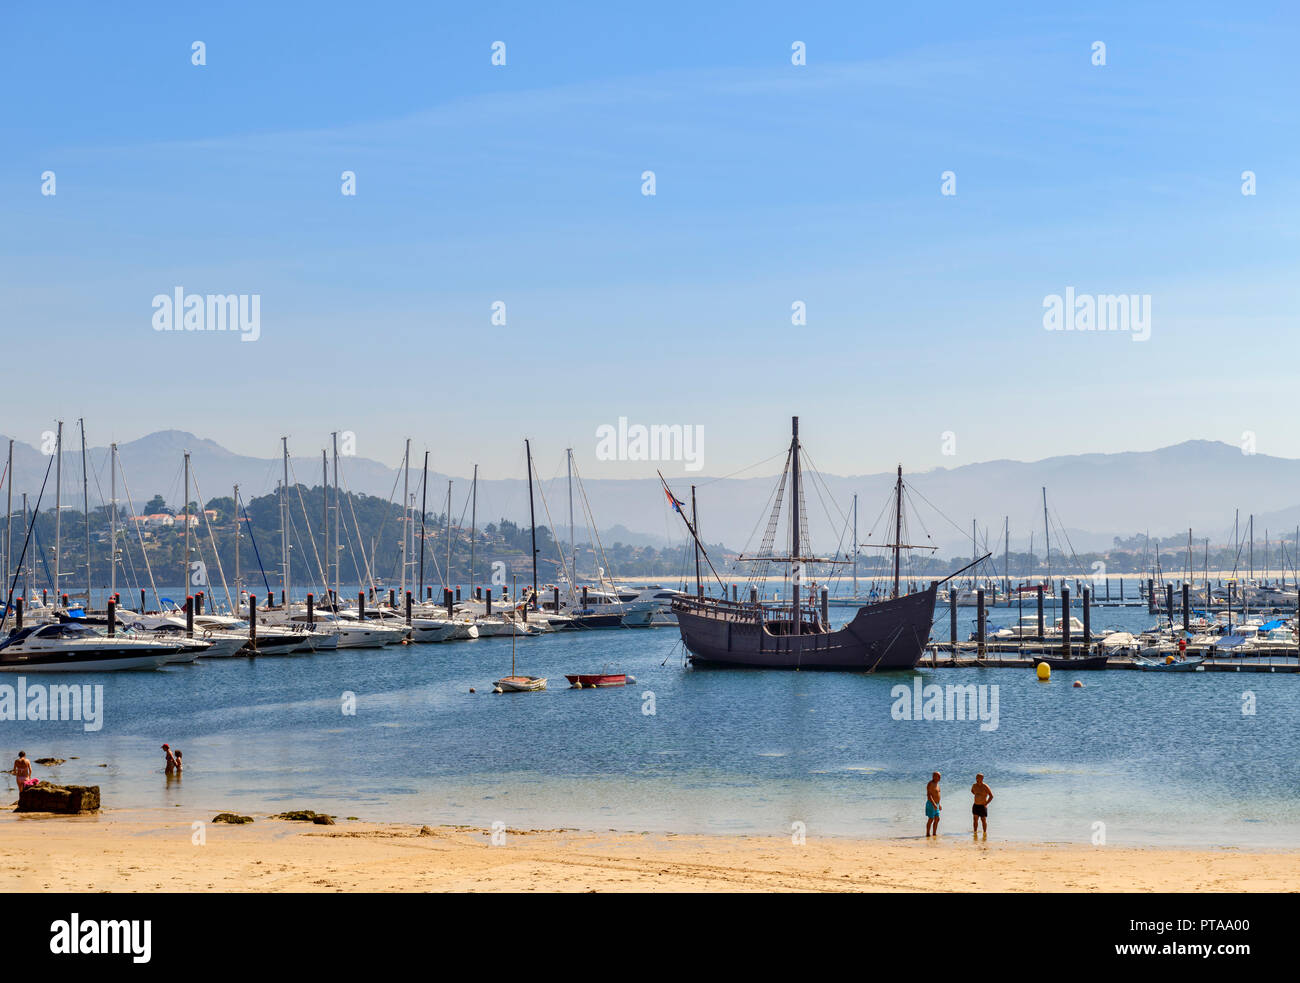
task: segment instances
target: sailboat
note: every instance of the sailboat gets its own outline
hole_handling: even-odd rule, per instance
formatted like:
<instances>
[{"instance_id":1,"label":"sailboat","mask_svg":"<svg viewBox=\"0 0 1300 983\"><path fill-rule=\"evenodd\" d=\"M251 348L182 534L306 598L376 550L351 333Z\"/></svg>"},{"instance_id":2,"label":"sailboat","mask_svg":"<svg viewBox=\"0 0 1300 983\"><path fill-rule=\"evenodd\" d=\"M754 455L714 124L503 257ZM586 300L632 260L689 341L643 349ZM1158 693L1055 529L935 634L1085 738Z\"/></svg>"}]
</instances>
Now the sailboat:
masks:
<instances>
[{"instance_id":1,"label":"sailboat","mask_svg":"<svg viewBox=\"0 0 1300 983\"><path fill-rule=\"evenodd\" d=\"M545 690L548 680L544 677L518 675L516 665L516 635L512 633L511 638L512 663L510 675L497 680L493 684L495 692L532 692Z\"/></svg>"},{"instance_id":2,"label":"sailboat","mask_svg":"<svg viewBox=\"0 0 1300 983\"><path fill-rule=\"evenodd\" d=\"M697 595L676 598L672 603L684 645L694 664L781 669L816 669L858 671L913 669L919 661L930 634L939 581L911 594L899 594L899 551L908 547L901 543L903 485L900 466L895 492L897 512L893 550L893 590L890 598L861 606L855 616L843 627L834 631L813 605L801 599L803 565L820 561L809 554L801 503L802 481L798 417L793 417L790 448L780 487L789 486L789 556L767 556L767 542L758 561L790 564L792 588L791 603L784 605L704 596L697 572ZM665 482L664 487L674 509L682 517L698 549L708 558L695 528ZM782 496L778 489L770 529L775 532Z\"/></svg>"}]
</instances>

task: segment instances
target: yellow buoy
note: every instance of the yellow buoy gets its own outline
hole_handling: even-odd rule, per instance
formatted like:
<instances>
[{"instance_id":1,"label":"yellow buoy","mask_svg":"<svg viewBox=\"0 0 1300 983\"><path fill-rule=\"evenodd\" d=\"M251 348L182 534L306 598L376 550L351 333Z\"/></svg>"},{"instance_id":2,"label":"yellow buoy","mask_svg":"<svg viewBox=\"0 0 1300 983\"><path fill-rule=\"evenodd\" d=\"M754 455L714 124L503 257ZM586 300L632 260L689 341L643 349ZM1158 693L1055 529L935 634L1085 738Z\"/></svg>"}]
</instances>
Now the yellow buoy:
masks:
<instances>
[{"instance_id":1,"label":"yellow buoy","mask_svg":"<svg viewBox=\"0 0 1300 983\"><path fill-rule=\"evenodd\" d=\"M1041 681L1049 681L1051 674L1051 667L1045 662L1040 662L1036 668L1036 672L1037 678Z\"/></svg>"}]
</instances>

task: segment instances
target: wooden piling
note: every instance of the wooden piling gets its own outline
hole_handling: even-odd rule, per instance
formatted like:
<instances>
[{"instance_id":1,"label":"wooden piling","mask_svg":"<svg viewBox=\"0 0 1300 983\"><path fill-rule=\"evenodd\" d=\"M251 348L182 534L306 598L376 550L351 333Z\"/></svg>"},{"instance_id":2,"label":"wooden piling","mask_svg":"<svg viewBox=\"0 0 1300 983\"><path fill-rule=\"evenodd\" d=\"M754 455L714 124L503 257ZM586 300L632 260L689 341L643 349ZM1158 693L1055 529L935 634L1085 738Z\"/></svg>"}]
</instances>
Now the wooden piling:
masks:
<instances>
[{"instance_id":1,"label":"wooden piling","mask_svg":"<svg viewBox=\"0 0 1300 983\"><path fill-rule=\"evenodd\" d=\"M1062 650L1065 657L1069 657L1071 653L1070 616L1070 591L1068 586L1063 583L1061 592L1062 628Z\"/></svg>"},{"instance_id":2,"label":"wooden piling","mask_svg":"<svg viewBox=\"0 0 1300 983\"><path fill-rule=\"evenodd\" d=\"M1091 639L1090 610L1092 599L1092 592L1091 588L1085 587L1082 592L1083 622L1083 639L1085 655L1091 651Z\"/></svg>"}]
</instances>

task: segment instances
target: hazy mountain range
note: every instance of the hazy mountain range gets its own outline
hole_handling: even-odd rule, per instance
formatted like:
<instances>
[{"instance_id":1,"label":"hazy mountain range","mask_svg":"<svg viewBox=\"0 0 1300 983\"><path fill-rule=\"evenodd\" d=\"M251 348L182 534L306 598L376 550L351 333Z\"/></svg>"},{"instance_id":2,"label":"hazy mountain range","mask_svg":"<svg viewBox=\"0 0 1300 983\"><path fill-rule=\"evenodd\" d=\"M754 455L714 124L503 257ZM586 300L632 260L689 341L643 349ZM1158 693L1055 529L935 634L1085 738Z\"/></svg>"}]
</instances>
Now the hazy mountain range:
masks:
<instances>
[{"instance_id":1,"label":"hazy mountain range","mask_svg":"<svg viewBox=\"0 0 1300 983\"><path fill-rule=\"evenodd\" d=\"M1300 521L1300 461L1261 454L1247 455L1227 443L1193 440L1153 451L1060 456L1033 462L995 460L904 475L909 487L908 542L940 546L942 555L970 555L971 518L977 519L981 546L1002 552L1004 516L1009 516L1012 550L1025 549L1032 530L1040 553L1044 526L1042 488L1047 488L1055 552L1064 528L1075 551L1110 547L1113 535L1184 533L1190 525L1196 541L1231 542L1234 510L1240 508L1243 536L1248 513L1255 512L1256 539L1292 532ZM179 431L160 431L118 446L134 510L159 493L174 507L181 506L182 454L188 449L203 501L229 494L237 482L245 499L273 491L282 473L281 459L238 456L212 441ZM589 479L575 496L574 513L578 541L588 540L587 507L604 541L657 546L684 540L680 520L672 514L651 465L647 478ZM808 523L817 550L846 549L853 494L859 495L859 535L862 542L887 542L891 535L884 523L895 477L889 473L851 476L824 475L807 481ZM737 479L695 478L702 536L709 541L754 550L764 528L777 476ZM512 478L479 478L478 524L503 518L528 522L528 488L522 475ZM352 491L401 500L401 469L362 457L341 458L345 486ZM569 501L563 473L542 482L534 499L538 523L556 527L559 540L567 540ZM34 503L50 458L26 443L14 441L15 509L24 490ZM81 510L81 454L75 427L64 430L63 503ZM109 499L108 448L88 448L91 508ZM321 484L321 457L291 457L291 480L311 486ZM452 491L452 518L470 523L469 477L456 474ZM445 512L448 475L430 472L428 511ZM674 481L676 497L689 502L690 485ZM411 489L419 506L419 469L412 468ZM41 508L54 505L53 472ZM128 497L119 480L118 498ZM7 445L0 443L0 468Z\"/></svg>"}]
</instances>

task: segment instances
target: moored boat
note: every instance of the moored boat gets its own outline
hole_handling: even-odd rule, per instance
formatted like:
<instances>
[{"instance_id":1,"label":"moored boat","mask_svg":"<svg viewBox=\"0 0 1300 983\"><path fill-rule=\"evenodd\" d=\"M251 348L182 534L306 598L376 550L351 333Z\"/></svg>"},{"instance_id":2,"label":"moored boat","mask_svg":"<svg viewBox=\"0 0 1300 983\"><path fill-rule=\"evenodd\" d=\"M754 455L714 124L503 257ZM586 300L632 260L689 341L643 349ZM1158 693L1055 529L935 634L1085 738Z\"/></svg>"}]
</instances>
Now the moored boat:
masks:
<instances>
[{"instance_id":1,"label":"moored boat","mask_svg":"<svg viewBox=\"0 0 1300 983\"><path fill-rule=\"evenodd\" d=\"M181 645L119 635L107 636L88 626L69 623L29 626L15 631L0 643L0 672L43 672L58 671L73 672L148 669L159 669L180 652Z\"/></svg>"},{"instance_id":2,"label":"moored boat","mask_svg":"<svg viewBox=\"0 0 1300 983\"><path fill-rule=\"evenodd\" d=\"M543 677L522 676L512 675L496 680L493 684L499 692L532 692L545 690L548 680Z\"/></svg>"},{"instance_id":3,"label":"moored boat","mask_svg":"<svg viewBox=\"0 0 1300 983\"><path fill-rule=\"evenodd\" d=\"M569 681L572 688L594 688L622 686L635 682L635 678L624 673L604 673L578 674L566 674L565 678Z\"/></svg>"},{"instance_id":4,"label":"moored boat","mask_svg":"<svg viewBox=\"0 0 1300 983\"><path fill-rule=\"evenodd\" d=\"M911 593L900 593L898 551L908 548L901 541L903 497L902 467L895 488L895 542L887 545L894 550L893 589L890 598L860 607L854 617L840 629L833 629L812 598L803 598L801 575L804 564L829 561L815 559L806 540L806 520L801 521L801 468L798 417L792 418L792 439L768 527L775 533L782 508L782 490L788 487L789 553L784 556L772 555L770 534L757 557L744 558L751 562L789 564L792 587L791 603L784 605L706 597L697 580L697 595L677 597L671 602L685 647L695 665L788 669L818 669L852 671L909 670L918 664L931 631L938 581ZM681 516L701 555L708 559L698 532L665 482L664 489L674 510Z\"/></svg>"},{"instance_id":5,"label":"moored boat","mask_svg":"<svg viewBox=\"0 0 1300 983\"><path fill-rule=\"evenodd\" d=\"M1144 671L1189 672L1203 670L1204 657L1199 656L1182 659L1170 657L1163 661L1155 661L1139 657L1135 660L1138 668Z\"/></svg>"}]
</instances>

